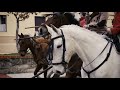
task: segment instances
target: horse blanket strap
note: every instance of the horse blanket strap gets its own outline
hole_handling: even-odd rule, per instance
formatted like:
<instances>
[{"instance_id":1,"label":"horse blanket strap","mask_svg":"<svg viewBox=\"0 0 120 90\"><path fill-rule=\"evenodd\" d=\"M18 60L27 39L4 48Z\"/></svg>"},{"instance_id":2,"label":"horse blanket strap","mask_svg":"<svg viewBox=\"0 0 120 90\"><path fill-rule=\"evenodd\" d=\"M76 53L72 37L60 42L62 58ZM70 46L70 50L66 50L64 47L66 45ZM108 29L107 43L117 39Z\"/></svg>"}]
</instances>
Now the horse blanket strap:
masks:
<instances>
[{"instance_id":1,"label":"horse blanket strap","mask_svg":"<svg viewBox=\"0 0 120 90\"><path fill-rule=\"evenodd\" d=\"M96 70L104 64L108 59L110 55L112 48L113 44L112 42L108 53L104 61L98 66L94 69L90 71L87 71L82 67L85 72L87 73L88 77L89 78L90 78L90 74Z\"/></svg>"}]
</instances>

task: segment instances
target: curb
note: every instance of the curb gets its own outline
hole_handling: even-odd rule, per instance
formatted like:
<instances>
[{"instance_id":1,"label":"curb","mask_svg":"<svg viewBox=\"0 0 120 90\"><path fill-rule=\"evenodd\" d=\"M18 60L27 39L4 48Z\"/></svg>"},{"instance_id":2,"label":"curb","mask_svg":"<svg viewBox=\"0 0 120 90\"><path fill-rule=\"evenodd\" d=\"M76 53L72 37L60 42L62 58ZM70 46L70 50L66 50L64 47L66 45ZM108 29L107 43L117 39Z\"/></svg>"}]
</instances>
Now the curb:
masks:
<instances>
[{"instance_id":1,"label":"curb","mask_svg":"<svg viewBox=\"0 0 120 90\"><path fill-rule=\"evenodd\" d=\"M5 74L0 74L0 78L13 78Z\"/></svg>"}]
</instances>

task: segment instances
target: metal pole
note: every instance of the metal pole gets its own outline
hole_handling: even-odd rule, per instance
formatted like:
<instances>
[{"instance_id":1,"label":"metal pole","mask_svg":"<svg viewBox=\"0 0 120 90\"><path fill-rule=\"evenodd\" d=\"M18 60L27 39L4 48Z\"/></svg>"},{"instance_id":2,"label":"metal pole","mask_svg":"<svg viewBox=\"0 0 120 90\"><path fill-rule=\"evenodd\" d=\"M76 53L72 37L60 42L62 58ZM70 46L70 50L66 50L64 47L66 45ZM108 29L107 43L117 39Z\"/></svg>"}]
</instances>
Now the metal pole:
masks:
<instances>
[{"instance_id":1,"label":"metal pole","mask_svg":"<svg viewBox=\"0 0 120 90\"><path fill-rule=\"evenodd\" d=\"M39 28L41 26L36 26L32 27L27 27L24 29L35 28Z\"/></svg>"}]
</instances>

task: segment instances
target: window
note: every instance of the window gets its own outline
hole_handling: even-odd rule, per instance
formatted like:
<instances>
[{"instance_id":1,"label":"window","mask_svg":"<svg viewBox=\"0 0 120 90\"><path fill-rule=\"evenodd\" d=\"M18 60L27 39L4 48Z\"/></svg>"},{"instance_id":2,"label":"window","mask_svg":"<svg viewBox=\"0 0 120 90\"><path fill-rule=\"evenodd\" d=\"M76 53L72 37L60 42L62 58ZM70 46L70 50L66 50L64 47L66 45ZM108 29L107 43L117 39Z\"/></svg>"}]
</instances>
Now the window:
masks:
<instances>
[{"instance_id":1,"label":"window","mask_svg":"<svg viewBox=\"0 0 120 90\"><path fill-rule=\"evenodd\" d=\"M7 31L6 28L6 15L0 15L0 32L6 32Z\"/></svg>"},{"instance_id":2,"label":"window","mask_svg":"<svg viewBox=\"0 0 120 90\"><path fill-rule=\"evenodd\" d=\"M45 21L45 17L35 16L35 26L40 26L42 22L43 24ZM35 28L35 31L39 30L37 29L39 28Z\"/></svg>"}]
</instances>

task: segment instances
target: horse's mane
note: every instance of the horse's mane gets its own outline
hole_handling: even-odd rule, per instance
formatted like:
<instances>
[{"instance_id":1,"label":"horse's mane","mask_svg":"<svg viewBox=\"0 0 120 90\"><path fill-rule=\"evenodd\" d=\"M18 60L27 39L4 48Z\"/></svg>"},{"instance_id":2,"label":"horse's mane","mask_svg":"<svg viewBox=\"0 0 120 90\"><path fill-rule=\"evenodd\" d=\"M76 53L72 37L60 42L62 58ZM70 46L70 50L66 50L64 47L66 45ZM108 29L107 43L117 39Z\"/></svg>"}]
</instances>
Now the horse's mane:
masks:
<instances>
[{"instance_id":1,"label":"horse's mane","mask_svg":"<svg viewBox=\"0 0 120 90\"><path fill-rule=\"evenodd\" d=\"M63 14L67 17L65 18L69 18L68 19L71 24L73 24L79 25L79 22L75 19L73 14L71 13L65 13Z\"/></svg>"},{"instance_id":2,"label":"horse's mane","mask_svg":"<svg viewBox=\"0 0 120 90\"><path fill-rule=\"evenodd\" d=\"M64 25L60 27L60 29L66 29L66 30L73 29L73 30L78 30L83 33L81 35L91 36L92 38L93 36L100 39L103 40L105 36L105 35L98 34L95 31L90 31L91 30L86 29L79 26L78 25L71 24L71 25ZM84 33L84 34L83 34Z\"/></svg>"},{"instance_id":3,"label":"horse's mane","mask_svg":"<svg viewBox=\"0 0 120 90\"><path fill-rule=\"evenodd\" d=\"M75 25L79 25L79 21L76 20L74 14L68 12L65 12L65 13L60 13L60 14L55 13L54 15L52 15L52 16L50 15L50 16L47 16L49 18L49 17L51 18L57 16L60 20L63 20L63 22L62 22L64 24L65 23L65 24L75 24ZM64 20L66 19L68 21L67 23ZM46 20L47 24L49 19ZM51 16L51 17L50 16Z\"/></svg>"},{"instance_id":4,"label":"horse's mane","mask_svg":"<svg viewBox=\"0 0 120 90\"><path fill-rule=\"evenodd\" d=\"M34 37L32 35L27 33L28 34L23 33L24 37Z\"/></svg>"}]
</instances>

